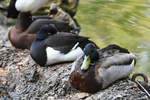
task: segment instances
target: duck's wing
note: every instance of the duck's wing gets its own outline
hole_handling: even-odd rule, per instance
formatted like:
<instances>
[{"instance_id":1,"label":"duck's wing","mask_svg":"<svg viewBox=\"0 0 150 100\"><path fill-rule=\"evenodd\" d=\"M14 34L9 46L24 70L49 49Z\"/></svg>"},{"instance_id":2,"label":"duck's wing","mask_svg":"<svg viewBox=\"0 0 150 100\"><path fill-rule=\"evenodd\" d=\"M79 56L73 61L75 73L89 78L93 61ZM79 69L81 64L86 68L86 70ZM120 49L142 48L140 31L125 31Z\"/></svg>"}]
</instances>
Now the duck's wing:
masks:
<instances>
[{"instance_id":1,"label":"duck's wing","mask_svg":"<svg viewBox=\"0 0 150 100\"><path fill-rule=\"evenodd\" d=\"M110 44L112 45L109 45L106 47L98 50L100 58L103 58L110 57L116 54L121 53L128 53L130 52L126 49L119 46L115 44Z\"/></svg>"},{"instance_id":2,"label":"duck's wing","mask_svg":"<svg viewBox=\"0 0 150 100\"><path fill-rule=\"evenodd\" d=\"M114 56L103 59L103 61L100 61L99 64L97 64L97 75L96 79L99 80L101 78L103 79L103 83L104 83L102 87L102 88L106 88L107 86L111 84L115 81L119 79L127 77L131 72L133 70L135 63L136 58L134 54L118 54L114 55ZM99 66L100 63L101 66Z\"/></svg>"},{"instance_id":3,"label":"duck's wing","mask_svg":"<svg viewBox=\"0 0 150 100\"><path fill-rule=\"evenodd\" d=\"M45 40L45 42L46 46L54 48L56 50L58 50L62 52L63 53L67 53L72 50L73 47L78 43L78 44L77 48L79 46L82 50L86 44L91 42L90 39L89 41L87 37L86 37L74 35L70 33L63 33L65 32L57 34L47 37L49 38Z\"/></svg>"},{"instance_id":4,"label":"duck's wing","mask_svg":"<svg viewBox=\"0 0 150 100\"><path fill-rule=\"evenodd\" d=\"M118 50L120 54L121 53L129 53L129 51L125 48L123 48L115 44L111 44L106 47L101 49L103 53L104 52L111 50Z\"/></svg>"},{"instance_id":5,"label":"duck's wing","mask_svg":"<svg viewBox=\"0 0 150 100\"><path fill-rule=\"evenodd\" d=\"M112 66L117 66L126 65L130 65L134 59L134 65L136 61L136 56L134 54L130 53L131 54L123 53L118 53L120 54L116 54L110 57L103 58L101 61L102 63L101 62L101 67L106 69L111 67Z\"/></svg>"},{"instance_id":6,"label":"duck's wing","mask_svg":"<svg viewBox=\"0 0 150 100\"><path fill-rule=\"evenodd\" d=\"M40 29L41 27L41 26L49 24L55 25L54 26L58 32L68 32L72 29L71 28L67 22L57 20L53 19L38 19L33 22L32 23L27 30L26 33L33 34L37 33Z\"/></svg>"}]
</instances>

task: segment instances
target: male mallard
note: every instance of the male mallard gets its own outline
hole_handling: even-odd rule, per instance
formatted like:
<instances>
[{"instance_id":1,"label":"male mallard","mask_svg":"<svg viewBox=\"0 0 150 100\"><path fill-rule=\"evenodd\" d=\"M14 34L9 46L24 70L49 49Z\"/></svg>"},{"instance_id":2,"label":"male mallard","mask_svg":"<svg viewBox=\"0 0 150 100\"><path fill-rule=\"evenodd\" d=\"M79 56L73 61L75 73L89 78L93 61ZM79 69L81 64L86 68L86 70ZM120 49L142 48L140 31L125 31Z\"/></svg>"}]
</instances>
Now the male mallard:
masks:
<instances>
[{"instance_id":1,"label":"male mallard","mask_svg":"<svg viewBox=\"0 0 150 100\"><path fill-rule=\"evenodd\" d=\"M82 50L87 43L94 43L91 41L87 39L89 38L85 37L76 35L68 33L61 32L56 34L53 28L54 27L49 27L52 25L46 26L48 25L44 25L44 27L43 25L38 33L37 32L36 38L33 42L31 46L30 51L31 56L35 61L38 64L42 66L55 64L58 63L72 61L76 60L77 57L83 54L83 52Z\"/></svg>"},{"instance_id":2,"label":"male mallard","mask_svg":"<svg viewBox=\"0 0 150 100\"><path fill-rule=\"evenodd\" d=\"M75 88L81 91L92 93L94 93L109 86L111 84L117 80L128 76L132 70L135 64L136 58L137 57L133 54L128 52L129 51L116 45L109 45L109 46L98 51L92 43L90 43L86 45L84 49L84 54L75 61L72 66L72 71L69 80L71 85Z\"/></svg>"}]
</instances>

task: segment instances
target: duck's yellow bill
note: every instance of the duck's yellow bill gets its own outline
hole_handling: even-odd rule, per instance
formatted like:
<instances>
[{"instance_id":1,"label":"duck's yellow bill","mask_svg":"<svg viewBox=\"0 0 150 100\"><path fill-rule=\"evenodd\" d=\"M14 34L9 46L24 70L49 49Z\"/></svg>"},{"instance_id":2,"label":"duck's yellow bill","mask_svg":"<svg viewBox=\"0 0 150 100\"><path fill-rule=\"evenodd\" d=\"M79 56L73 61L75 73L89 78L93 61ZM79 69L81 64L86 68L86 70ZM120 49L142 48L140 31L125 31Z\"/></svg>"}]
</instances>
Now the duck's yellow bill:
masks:
<instances>
[{"instance_id":1,"label":"duck's yellow bill","mask_svg":"<svg viewBox=\"0 0 150 100\"><path fill-rule=\"evenodd\" d=\"M87 70L88 69L91 62L90 57L85 55L84 58L83 62L81 66L81 70Z\"/></svg>"}]
</instances>

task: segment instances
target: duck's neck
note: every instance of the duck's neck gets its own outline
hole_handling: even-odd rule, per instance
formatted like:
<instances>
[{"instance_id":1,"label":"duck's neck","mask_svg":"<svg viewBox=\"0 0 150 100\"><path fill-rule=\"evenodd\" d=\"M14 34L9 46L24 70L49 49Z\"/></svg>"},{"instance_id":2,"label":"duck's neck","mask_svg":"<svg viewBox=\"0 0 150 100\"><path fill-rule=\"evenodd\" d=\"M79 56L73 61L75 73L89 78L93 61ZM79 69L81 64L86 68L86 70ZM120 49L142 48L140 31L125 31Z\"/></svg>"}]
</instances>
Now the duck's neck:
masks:
<instances>
[{"instance_id":1,"label":"duck's neck","mask_svg":"<svg viewBox=\"0 0 150 100\"><path fill-rule=\"evenodd\" d=\"M23 32L24 31L27 29L32 22L32 17L30 13L28 12L23 12L19 13L16 23L16 26L15 24L16 29L17 29Z\"/></svg>"}]
</instances>

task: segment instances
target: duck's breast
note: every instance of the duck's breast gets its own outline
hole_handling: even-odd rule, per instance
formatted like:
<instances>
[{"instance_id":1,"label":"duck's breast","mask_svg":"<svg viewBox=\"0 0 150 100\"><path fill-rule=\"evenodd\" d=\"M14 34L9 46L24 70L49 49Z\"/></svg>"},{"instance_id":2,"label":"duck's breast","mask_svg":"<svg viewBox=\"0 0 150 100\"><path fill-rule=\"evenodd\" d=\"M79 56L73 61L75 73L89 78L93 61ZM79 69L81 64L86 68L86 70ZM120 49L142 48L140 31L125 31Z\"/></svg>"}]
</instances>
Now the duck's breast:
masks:
<instances>
[{"instance_id":1,"label":"duck's breast","mask_svg":"<svg viewBox=\"0 0 150 100\"><path fill-rule=\"evenodd\" d=\"M17 48L22 49L30 49L31 44L32 42L35 38L35 34L27 34L24 32L19 32L13 27L9 32L8 37L12 45Z\"/></svg>"},{"instance_id":2,"label":"duck's breast","mask_svg":"<svg viewBox=\"0 0 150 100\"><path fill-rule=\"evenodd\" d=\"M95 77L96 73L95 75L95 71L94 66L90 66L88 70L86 71L82 71L80 66L82 65L82 62L80 62L79 58L78 61L79 59L78 64L76 62L75 68L71 74L69 78L70 84L75 88L81 91L85 92L94 93L98 91L102 88L102 80L101 78L98 80L101 80L101 82L98 82Z\"/></svg>"}]
</instances>

